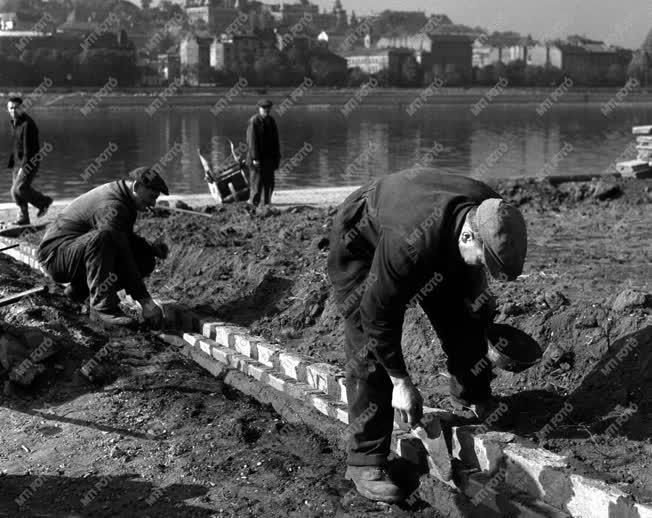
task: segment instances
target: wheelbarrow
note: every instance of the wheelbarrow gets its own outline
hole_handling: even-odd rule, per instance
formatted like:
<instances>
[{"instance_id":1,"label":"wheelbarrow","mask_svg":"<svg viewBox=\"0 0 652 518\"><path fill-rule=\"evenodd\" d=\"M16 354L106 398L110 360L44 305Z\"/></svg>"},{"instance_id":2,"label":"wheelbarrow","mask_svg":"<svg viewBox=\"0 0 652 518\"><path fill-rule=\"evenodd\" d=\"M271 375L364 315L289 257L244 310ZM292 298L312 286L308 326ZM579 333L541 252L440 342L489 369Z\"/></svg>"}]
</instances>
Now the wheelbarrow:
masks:
<instances>
[{"instance_id":1,"label":"wheelbarrow","mask_svg":"<svg viewBox=\"0 0 652 518\"><path fill-rule=\"evenodd\" d=\"M229 203L248 200L250 194L248 176L249 171L247 166L241 158L234 156L236 162L221 170L214 173L207 159L202 156L198 149L198 153L204 170L204 177L208 185L210 193L217 203Z\"/></svg>"}]
</instances>

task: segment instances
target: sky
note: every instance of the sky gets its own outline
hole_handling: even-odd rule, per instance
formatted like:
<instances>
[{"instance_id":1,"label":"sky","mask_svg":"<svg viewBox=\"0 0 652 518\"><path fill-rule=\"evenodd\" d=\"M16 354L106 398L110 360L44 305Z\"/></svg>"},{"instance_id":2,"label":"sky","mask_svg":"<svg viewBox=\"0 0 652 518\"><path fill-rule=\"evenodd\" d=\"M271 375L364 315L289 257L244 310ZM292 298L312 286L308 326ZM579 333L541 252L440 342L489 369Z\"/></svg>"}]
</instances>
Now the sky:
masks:
<instances>
[{"instance_id":1,"label":"sky","mask_svg":"<svg viewBox=\"0 0 652 518\"><path fill-rule=\"evenodd\" d=\"M512 30L525 34L529 33L537 39L561 37L571 34L578 34L628 48L639 48L648 32L652 29L652 1L648 0L434 0L341 0L344 8L349 12L353 9L357 15L369 14L387 9L424 11L428 14L439 13L447 14L454 23L485 27L490 30ZM332 9L334 0L311 0L322 8ZM279 3L275 0L264 3ZM138 5L139 0L131 0ZM176 1L183 4L183 0Z\"/></svg>"}]
</instances>

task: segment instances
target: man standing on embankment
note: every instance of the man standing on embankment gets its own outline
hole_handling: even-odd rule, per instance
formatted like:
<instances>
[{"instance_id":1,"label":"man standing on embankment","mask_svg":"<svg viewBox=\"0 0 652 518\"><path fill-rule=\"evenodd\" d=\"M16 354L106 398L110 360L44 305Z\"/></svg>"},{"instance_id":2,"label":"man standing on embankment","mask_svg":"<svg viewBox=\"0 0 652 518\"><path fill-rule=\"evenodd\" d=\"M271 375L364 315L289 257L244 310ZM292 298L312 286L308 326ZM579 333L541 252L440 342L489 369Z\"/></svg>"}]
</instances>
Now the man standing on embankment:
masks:
<instances>
[{"instance_id":1,"label":"man standing on embankment","mask_svg":"<svg viewBox=\"0 0 652 518\"><path fill-rule=\"evenodd\" d=\"M418 303L429 318L448 357L451 396L458 405L472 407L482 420L489 414L495 404L491 398L491 363L484 360L487 353L486 329L495 314L495 303L488 294L485 267L495 279L514 280L522 271L527 249L526 225L519 211L502 200L498 194L485 184L463 176L442 174L427 168L419 168L388 175L368 183L351 194L340 207L331 233L328 272L334 286L335 301L345 320L346 384L352 433L349 444L346 478L352 480L361 495L373 500L395 502L405 499L404 489L392 480L385 467L388 458L395 408L404 421L414 426L422 417L422 397L409 376L401 347L402 324L407 306Z\"/></svg>"},{"instance_id":2,"label":"man standing on embankment","mask_svg":"<svg viewBox=\"0 0 652 518\"><path fill-rule=\"evenodd\" d=\"M28 204L35 206L38 210L37 217L43 217L46 213L54 200L33 188L32 184L40 166L39 141L39 133L37 125L30 116L25 113L22 99L18 97L10 97L7 106L12 125L12 148L7 168L13 169L13 182L11 190L12 197L19 209L18 219L13 224L18 225L30 225Z\"/></svg>"},{"instance_id":3,"label":"man standing on embankment","mask_svg":"<svg viewBox=\"0 0 652 518\"><path fill-rule=\"evenodd\" d=\"M258 206L262 195L264 205L270 205L275 183L275 172L279 166L281 157L279 136L276 123L270 114L272 105L271 100L264 100L258 102L258 113L249 119L246 134L248 148L247 161L250 167L250 195L249 202L254 208Z\"/></svg>"},{"instance_id":4,"label":"man standing on embankment","mask_svg":"<svg viewBox=\"0 0 652 518\"><path fill-rule=\"evenodd\" d=\"M121 312L117 292L123 289L141 304L144 321L154 327L160 327L163 317L161 308L151 299L143 279L154 270L156 258L166 259L168 252L168 246L162 242L151 244L133 232L137 213L155 205L160 193L169 194L166 184L156 171L147 167L139 167L129 174L130 179L111 182L95 188L72 201L48 229L39 247L37 258L48 274L55 282L70 283L65 292L72 300L81 303L90 295L91 320L106 327L134 325L135 321Z\"/></svg>"}]
</instances>

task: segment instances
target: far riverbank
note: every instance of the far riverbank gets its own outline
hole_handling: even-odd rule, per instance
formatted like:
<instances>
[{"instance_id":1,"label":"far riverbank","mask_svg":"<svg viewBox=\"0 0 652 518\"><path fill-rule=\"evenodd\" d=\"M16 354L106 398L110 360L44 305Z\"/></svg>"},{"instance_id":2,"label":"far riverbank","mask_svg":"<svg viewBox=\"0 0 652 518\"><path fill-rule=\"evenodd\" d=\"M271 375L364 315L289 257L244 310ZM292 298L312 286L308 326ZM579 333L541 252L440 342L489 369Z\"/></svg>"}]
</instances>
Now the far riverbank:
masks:
<instances>
[{"instance_id":1,"label":"far riverbank","mask_svg":"<svg viewBox=\"0 0 652 518\"><path fill-rule=\"evenodd\" d=\"M252 107L260 97L270 98L277 106L295 93L289 101L291 105L326 109L343 107L350 99L357 98L357 102L366 106L394 107L403 110L416 102L420 105L474 104L484 98L491 104L540 104L547 101L556 104L578 104L620 102L624 104L652 104L652 91L627 92L623 95L619 88L570 89L564 92L554 88L508 88L498 94L489 87L426 89L368 88L362 91L358 88L304 88L299 90L295 87L265 89L253 87L232 89L228 87L178 88L170 87L112 90L108 88L90 88L70 90L51 88L46 90L29 87L0 89L0 97L17 94L31 99L31 107L41 109L80 109L91 103L91 107L99 109L116 109L146 106L156 102L156 109L166 109L178 107L203 107L217 105L222 109L226 107Z\"/></svg>"}]
</instances>

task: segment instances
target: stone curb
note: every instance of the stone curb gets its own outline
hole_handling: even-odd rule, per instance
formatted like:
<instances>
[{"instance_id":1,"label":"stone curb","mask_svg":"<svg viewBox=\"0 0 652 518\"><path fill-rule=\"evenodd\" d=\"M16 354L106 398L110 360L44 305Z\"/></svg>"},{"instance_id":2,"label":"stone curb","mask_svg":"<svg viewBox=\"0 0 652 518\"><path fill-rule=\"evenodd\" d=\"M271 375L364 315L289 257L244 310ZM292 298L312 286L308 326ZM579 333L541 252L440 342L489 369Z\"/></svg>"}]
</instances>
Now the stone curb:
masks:
<instances>
[{"instance_id":1,"label":"stone curb","mask_svg":"<svg viewBox=\"0 0 652 518\"><path fill-rule=\"evenodd\" d=\"M457 467L454 485L470 498L504 515L547 517L573 516L583 518L652 518L652 506L634 503L631 496L604 482L568 473L566 459L511 434L481 431L479 426L460 426L452 429L452 451L459 464L469 466L473 472ZM192 358L209 371L220 371L226 366L244 374L258 383L272 388L332 419L348 425L344 372L326 363L312 363L311 359L287 352L277 345L250 334L246 328L202 317L187 306L171 299L157 301L164 310L166 326L183 331L183 339L192 348L202 353L202 362ZM426 451L419 440L401 430L394 430L391 447L395 453L418 466L421 472L427 472L443 481L433 464L428 462ZM39 271L44 272L36 260L36 247L23 242L20 247L5 253ZM445 411L425 407L424 412L435 414L437 420ZM0 236L0 244L9 245L20 241Z\"/></svg>"}]
</instances>

